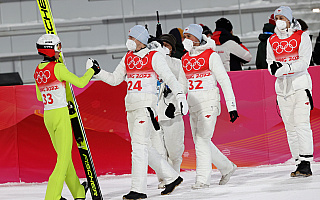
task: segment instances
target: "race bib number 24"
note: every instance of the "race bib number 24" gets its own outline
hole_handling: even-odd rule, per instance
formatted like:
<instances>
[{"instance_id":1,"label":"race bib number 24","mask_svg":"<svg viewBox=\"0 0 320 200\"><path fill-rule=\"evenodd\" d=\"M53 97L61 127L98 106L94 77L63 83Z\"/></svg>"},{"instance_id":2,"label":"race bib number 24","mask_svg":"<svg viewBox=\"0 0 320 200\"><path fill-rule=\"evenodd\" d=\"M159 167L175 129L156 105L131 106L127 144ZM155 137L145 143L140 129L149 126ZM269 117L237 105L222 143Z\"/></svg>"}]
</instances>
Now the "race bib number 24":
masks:
<instances>
[{"instance_id":1,"label":"race bib number 24","mask_svg":"<svg viewBox=\"0 0 320 200\"><path fill-rule=\"evenodd\" d=\"M136 80L138 81L134 82L130 80L129 82L128 80L128 89L129 91L136 90L141 91L142 90L141 81L142 80Z\"/></svg>"}]
</instances>

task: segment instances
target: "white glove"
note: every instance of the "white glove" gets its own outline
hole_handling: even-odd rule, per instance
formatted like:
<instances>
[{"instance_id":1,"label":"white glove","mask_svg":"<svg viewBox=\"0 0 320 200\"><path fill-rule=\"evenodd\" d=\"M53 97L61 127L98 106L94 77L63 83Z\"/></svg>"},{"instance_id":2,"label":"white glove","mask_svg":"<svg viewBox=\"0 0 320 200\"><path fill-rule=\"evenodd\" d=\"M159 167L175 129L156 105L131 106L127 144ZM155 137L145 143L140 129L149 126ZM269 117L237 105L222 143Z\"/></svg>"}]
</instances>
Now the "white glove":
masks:
<instances>
[{"instance_id":1,"label":"white glove","mask_svg":"<svg viewBox=\"0 0 320 200\"><path fill-rule=\"evenodd\" d=\"M186 115L188 112L188 105L185 94L181 93L178 93L176 97L178 102L179 108L181 112L182 115Z\"/></svg>"},{"instance_id":2,"label":"white glove","mask_svg":"<svg viewBox=\"0 0 320 200\"><path fill-rule=\"evenodd\" d=\"M289 63L281 63L283 66L278 69L275 73L275 77L279 77L284 75L284 74L288 75L286 74L290 73L291 69L291 67Z\"/></svg>"},{"instance_id":3,"label":"white glove","mask_svg":"<svg viewBox=\"0 0 320 200\"><path fill-rule=\"evenodd\" d=\"M88 58L87 62L86 63L86 70L87 70L93 66L93 59L92 58Z\"/></svg>"},{"instance_id":4,"label":"white glove","mask_svg":"<svg viewBox=\"0 0 320 200\"><path fill-rule=\"evenodd\" d=\"M208 47L213 50L217 49L216 48L216 44L214 40L210 38L209 39L206 35L202 34L202 38L205 42L206 40L206 44L202 45L199 47L196 48L200 50L204 50L208 49Z\"/></svg>"},{"instance_id":5,"label":"white glove","mask_svg":"<svg viewBox=\"0 0 320 200\"><path fill-rule=\"evenodd\" d=\"M89 70L87 69L91 68L95 71L94 75L97 75L101 70L101 69L98 62L96 62L98 61L91 58L88 58L87 62L86 63L86 69Z\"/></svg>"}]
</instances>

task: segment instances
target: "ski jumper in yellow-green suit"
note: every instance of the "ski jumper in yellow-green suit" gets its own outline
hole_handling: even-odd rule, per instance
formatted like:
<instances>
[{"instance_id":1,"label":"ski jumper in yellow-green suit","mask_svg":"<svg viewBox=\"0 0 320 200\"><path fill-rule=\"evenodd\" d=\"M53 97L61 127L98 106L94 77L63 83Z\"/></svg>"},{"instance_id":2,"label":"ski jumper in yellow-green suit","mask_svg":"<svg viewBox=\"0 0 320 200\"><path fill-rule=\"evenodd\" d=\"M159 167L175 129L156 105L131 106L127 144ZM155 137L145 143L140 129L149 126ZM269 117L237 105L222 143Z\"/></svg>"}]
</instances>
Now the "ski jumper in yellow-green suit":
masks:
<instances>
[{"instance_id":1,"label":"ski jumper in yellow-green suit","mask_svg":"<svg viewBox=\"0 0 320 200\"><path fill-rule=\"evenodd\" d=\"M85 198L85 194L84 187L81 185L73 165L71 152L73 140L71 123L68 110L66 98L66 81L80 88L82 88L86 86L94 74L94 70L91 68L80 78L68 71L68 70L64 64L57 62L42 62L36 68L34 76L36 84L36 91L38 100L43 102L44 106L44 122L50 136L54 148L57 154L57 162L48 182L45 198L45 200L60 200L64 182L66 183L71 193L74 198Z\"/></svg>"}]
</instances>

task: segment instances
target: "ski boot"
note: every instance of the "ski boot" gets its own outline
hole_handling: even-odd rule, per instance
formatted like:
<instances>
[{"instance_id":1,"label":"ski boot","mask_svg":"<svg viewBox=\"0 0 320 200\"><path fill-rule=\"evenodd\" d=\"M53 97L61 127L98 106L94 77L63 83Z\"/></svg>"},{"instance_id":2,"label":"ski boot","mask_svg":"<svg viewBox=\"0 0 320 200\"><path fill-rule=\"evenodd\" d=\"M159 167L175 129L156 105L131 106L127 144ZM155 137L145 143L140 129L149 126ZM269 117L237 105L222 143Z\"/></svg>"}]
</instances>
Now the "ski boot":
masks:
<instances>
[{"instance_id":1,"label":"ski boot","mask_svg":"<svg viewBox=\"0 0 320 200\"><path fill-rule=\"evenodd\" d=\"M81 185L83 186L85 191L85 196L89 188L88 182L84 181ZM85 200L85 198L77 198L74 200Z\"/></svg>"},{"instance_id":2,"label":"ski boot","mask_svg":"<svg viewBox=\"0 0 320 200\"><path fill-rule=\"evenodd\" d=\"M166 182L162 181L158 184L158 189L165 189L165 183Z\"/></svg>"},{"instance_id":3,"label":"ski boot","mask_svg":"<svg viewBox=\"0 0 320 200\"><path fill-rule=\"evenodd\" d=\"M299 163L296 170L297 171L291 172L291 177L307 177L312 175L312 172L310 166L310 162L308 161L301 161L300 165Z\"/></svg>"},{"instance_id":4,"label":"ski boot","mask_svg":"<svg viewBox=\"0 0 320 200\"><path fill-rule=\"evenodd\" d=\"M147 195L143 193L133 192L135 191L130 191L128 194L123 196L123 199L126 200L131 200L146 199L147 197Z\"/></svg>"},{"instance_id":5,"label":"ski boot","mask_svg":"<svg viewBox=\"0 0 320 200\"><path fill-rule=\"evenodd\" d=\"M232 163L233 167L232 165L232 170L225 175L222 175L222 176L219 182L219 185L224 185L229 181L231 176L232 176L235 171L237 167L234 163Z\"/></svg>"},{"instance_id":6,"label":"ski boot","mask_svg":"<svg viewBox=\"0 0 320 200\"><path fill-rule=\"evenodd\" d=\"M176 180L169 184L165 185L165 191L164 189L161 193L161 195L167 195L171 193L171 191L172 193L174 189L183 182L183 179L179 176Z\"/></svg>"},{"instance_id":7,"label":"ski boot","mask_svg":"<svg viewBox=\"0 0 320 200\"><path fill-rule=\"evenodd\" d=\"M85 192L85 194L86 194L89 188L89 186L87 182L86 181L81 184L84 188ZM85 198L77 198L74 200L85 200ZM67 200L67 199L61 196L60 200Z\"/></svg>"},{"instance_id":8,"label":"ski boot","mask_svg":"<svg viewBox=\"0 0 320 200\"><path fill-rule=\"evenodd\" d=\"M210 188L209 187L209 185L203 183L197 182L195 184L191 186L191 189L195 190L200 189Z\"/></svg>"}]
</instances>

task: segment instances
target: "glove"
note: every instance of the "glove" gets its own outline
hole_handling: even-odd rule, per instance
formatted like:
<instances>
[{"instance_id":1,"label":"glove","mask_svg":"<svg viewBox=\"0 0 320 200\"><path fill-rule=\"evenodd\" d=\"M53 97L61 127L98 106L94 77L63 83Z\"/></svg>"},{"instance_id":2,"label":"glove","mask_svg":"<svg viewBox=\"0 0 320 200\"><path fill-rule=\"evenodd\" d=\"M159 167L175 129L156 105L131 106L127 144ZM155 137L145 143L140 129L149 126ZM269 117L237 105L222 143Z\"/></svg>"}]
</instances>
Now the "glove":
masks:
<instances>
[{"instance_id":1,"label":"glove","mask_svg":"<svg viewBox=\"0 0 320 200\"><path fill-rule=\"evenodd\" d=\"M270 66L272 75L275 75L276 71L283 66L280 62L273 61L273 62Z\"/></svg>"},{"instance_id":2,"label":"glove","mask_svg":"<svg viewBox=\"0 0 320 200\"><path fill-rule=\"evenodd\" d=\"M230 116L230 122L232 122L233 123L239 116L236 110L232 111L229 112Z\"/></svg>"},{"instance_id":3,"label":"glove","mask_svg":"<svg viewBox=\"0 0 320 200\"><path fill-rule=\"evenodd\" d=\"M166 85L165 86L163 93L165 98L172 92L170 88Z\"/></svg>"},{"instance_id":4,"label":"glove","mask_svg":"<svg viewBox=\"0 0 320 200\"><path fill-rule=\"evenodd\" d=\"M173 119L175 116L174 117L175 110L175 106L171 103L169 103L169 104L165 111L165 115L169 118Z\"/></svg>"},{"instance_id":5,"label":"glove","mask_svg":"<svg viewBox=\"0 0 320 200\"><path fill-rule=\"evenodd\" d=\"M291 65L288 63L282 63L282 67L279 68L275 73L275 77L279 77L285 75L286 75L291 72Z\"/></svg>"},{"instance_id":6,"label":"glove","mask_svg":"<svg viewBox=\"0 0 320 200\"><path fill-rule=\"evenodd\" d=\"M186 115L188 112L188 105L185 94L181 93L178 93L176 99L177 97L178 104L180 108L179 108L181 112L182 115Z\"/></svg>"},{"instance_id":7,"label":"glove","mask_svg":"<svg viewBox=\"0 0 320 200\"><path fill-rule=\"evenodd\" d=\"M155 130L157 131L160 130L160 126L156 118L155 117L153 112L151 108L149 107L147 107L148 112L149 110L151 121Z\"/></svg>"},{"instance_id":8,"label":"glove","mask_svg":"<svg viewBox=\"0 0 320 200\"><path fill-rule=\"evenodd\" d=\"M97 75L101 70L101 69L97 61L97 60L90 58L87 60L86 67L87 71L90 67L91 68L95 71L94 75Z\"/></svg>"},{"instance_id":9,"label":"glove","mask_svg":"<svg viewBox=\"0 0 320 200\"><path fill-rule=\"evenodd\" d=\"M204 45L208 46L213 50L217 49L216 48L216 44L214 40L210 38L209 38L204 34L202 34L202 39L207 43Z\"/></svg>"}]
</instances>

